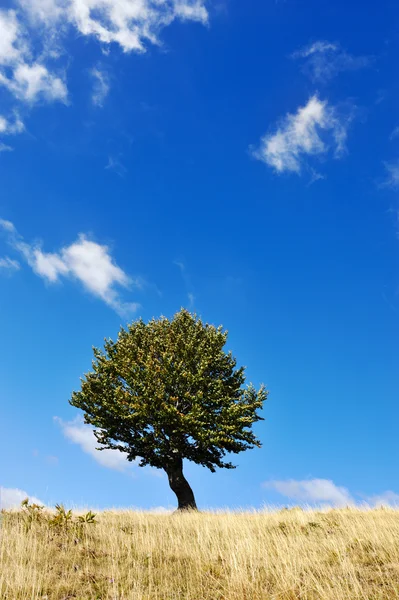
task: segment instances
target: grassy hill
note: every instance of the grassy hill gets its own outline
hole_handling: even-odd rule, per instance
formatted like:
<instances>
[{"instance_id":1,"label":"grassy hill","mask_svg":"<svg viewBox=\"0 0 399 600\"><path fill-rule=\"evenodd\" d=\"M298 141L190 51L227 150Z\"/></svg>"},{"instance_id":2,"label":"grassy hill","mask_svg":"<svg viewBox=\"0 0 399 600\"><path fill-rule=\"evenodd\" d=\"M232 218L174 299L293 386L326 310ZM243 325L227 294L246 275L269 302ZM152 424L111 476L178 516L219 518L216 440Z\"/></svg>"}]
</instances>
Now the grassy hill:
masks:
<instances>
[{"instance_id":1,"label":"grassy hill","mask_svg":"<svg viewBox=\"0 0 399 600\"><path fill-rule=\"evenodd\" d=\"M315 600L344 600L353 599L382 600L399 599L399 512L389 508L367 509L350 508L318 511L295 509L263 512L162 514L127 511L111 511L99 513L93 522L78 523L75 516L54 518L50 513L26 509L16 512L2 512L0 548L0 599L5 600Z\"/></svg>"}]
</instances>

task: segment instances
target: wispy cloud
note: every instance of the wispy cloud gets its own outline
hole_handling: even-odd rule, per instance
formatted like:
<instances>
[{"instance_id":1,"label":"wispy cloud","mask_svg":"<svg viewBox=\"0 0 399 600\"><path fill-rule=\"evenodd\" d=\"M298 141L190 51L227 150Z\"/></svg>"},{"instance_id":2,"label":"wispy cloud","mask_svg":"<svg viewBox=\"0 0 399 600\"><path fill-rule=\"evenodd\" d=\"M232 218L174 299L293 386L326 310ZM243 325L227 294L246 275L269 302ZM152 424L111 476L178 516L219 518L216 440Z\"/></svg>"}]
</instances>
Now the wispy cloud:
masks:
<instances>
[{"instance_id":1,"label":"wispy cloud","mask_svg":"<svg viewBox=\"0 0 399 600\"><path fill-rule=\"evenodd\" d=\"M356 501L354 497L346 487L336 485L332 480L313 478L315 479L296 480L292 479L267 481L262 483L262 488L273 490L288 499L297 503L301 503L310 505L340 507L350 506L359 503L375 507L382 506L390 506L394 507L399 506L399 495L392 491L386 491L380 494L368 496L361 496L361 501Z\"/></svg>"},{"instance_id":2,"label":"wispy cloud","mask_svg":"<svg viewBox=\"0 0 399 600\"><path fill-rule=\"evenodd\" d=\"M193 290L191 279L187 271L186 266L184 262L180 260L175 260L174 263L179 269L185 285L187 294L187 298L189 303L187 308L191 309L193 308L196 300Z\"/></svg>"},{"instance_id":3,"label":"wispy cloud","mask_svg":"<svg viewBox=\"0 0 399 600\"><path fill-rule=\"evenodd\" d=\"M1 138L5 136L15 135L22 132L25 128L23 123L17 114L14 114L12 120L8 119L1 115L0 114L0 152L11 151L14 149L7 144L1 141Z\"/></svg>"},{"instance_id":4,"label":"wispy cloud","mask_svg":"<svg viewBox=\"0 0 399 600\"><path fill-rule=\"evenodd\" d=\"M0 115L0 134L5 135L12 135L20 133L24 130L24 124L20 119L18 115L15 115L12 121L7 119Z\"/></svg>"},{"instance_id":5,"label":"wispy cloud","mask_svg":"<svg viewBox=\"0 0 399 600\"><path fill-rule=\"evenodd\" d=\"M279 174L286 172L292 172L300 174L309 156L326 155L330 150L335 158L342 155L346 148L347 129L351 117L340 117L336 108L328 104L327 100L322 101L316 96L312 96L305 106L300 106L294 114L289 113L284 117L274 133L267 134L261 138L260 146L256 149L252 149L252 153L255 158L264 162Z\"/></svg>"},{"instance_id":6,"label":"wispy cloud","mask_svg":"<svg viewBox=\"0 0 399 600\"><path fill-rule=\"evenodd\" d=\"M16 234L16 229L13 223L10 221L2 219L0 219L0 228L7 232L11 234Z\"/></svg>"},{"instance_id":7,"label":"wispy cloud","mask_svg":"<svg viewBox=\"0 0 399 600\"><path fill-rule=\"evenodd\" d=\"M55 283L64 278L71 278L79 281L86 290L103 301L117 312L123 316L134 313L139 305L135 303L127 303L122 300L117 288L122 287L127 289L132 286L141 287L141 283L132 279L114 262L109 249L106 245L102 245L88 239L86 235L80 234L76 242L53 253L44 252L39 244L28 244L18 233L13 223L0 219L0 231L4 230L9 245L19 252L35 273L49 283Z\"/></svg>"},{"instance_id":8,"label":"wispy cloud","mask_svg":"<svg viewBox=\"0 0 399 600\"><path fill-rule=\"evenodd\" d=\"M354 56L345 51L338 43L333 43L321 40L313 43L293 53L292 58L304 61L304 72L315 82L327 82L343 71L352 71L368 67L372 65L374 61L374 57L366 56Z\"/></svg>"},{"instance_id":9,"label":"wispy cloud","mask_svg":"<svg viewBox=\"0 0 399 600\"><path fill-rule=\"evenodd\" d=\"M89 425L85 425L82 419L78 417L71 421L66 422L58 417L53 418L61 428L65 437L73 443L78 445L85 453L90 455L97 463L104 467L119 471L125 471L132 465L126 458L126 454L117 450L105 449L100 451L96 449L101 447L96 438L93 430Z\"/></svg>"},{"instance_id":10,"label":"wispy cloud","mask_svg":"<svg viewBox=\"0 0 399 600\"><path fill-rule=\"evenodd\" d=\"M393 130L390 136L390 140L393 140L399 137L399 125L398 124Z\"/></svg>"},{"instance_id":11,"label":"wispy cloud","mask_svg":"<svg viewBox=\"0 0 399 600\"><path fill-rule=\"evenodd\" d=\"M187 296L189 301L189 308L193 308L195 303L195 297L193 293L189 292L188 292Z\"/></svg>"},{"instance_id":12,"label":"wispy cloud","mask_svg":"<svg viewBox=\"0 0 399 600\"><path fill-rule=\"evenodd\" d=\"M289 499L306 503L327 504L333 506L344 506L353 504L354 500L349 492L345 487L337 486L330 480L324 479L292 480L279 481L275 480L263 483L263 487L269 489L273 489L283 496Z\"/></svg>"},{"instance_id":13,"label":"wispy cloud","mask_svg":"<svg viewBox=\"0 0 399 600\"><path fill-rule=\"evenodd\" d=\"M57 456L53 455L43 455L36 449L32 450L32 455L36 458L41 458L39 459L48 465L53 466L57 466L59 463L59 459Z\"/></svg>"},{"instance_id":14,"label":"wispy cloud","mask_svg":"<svg viewBox=\"0 0 399 600\"><path fill-rule=\"evenodd\" d=\"M91 69L90 74L92 78L93 82L92 101L93 105L99 107L103 107L104 102L109 92L110 88L109 77L107 72L103 69L98 66L95 68Z\"/></svg>"},{"instance_id":15,"label":"wispy cloud","mask_svg":"<svg viewBox=\"0 0 399 600\"><path fill-rule=\"evenodd\" d=\"M58 101L66 102L67 98L67 90L63 81L59 78L49 72L45 66L38 64L31 65L23 64L19 64L14 71L12 77L8 78L2 73L0 73L0 84L4 85L11 92L15 95L18 99L33 103L42 98L48 101Z\"/></svg>"},{"instance_id":16,"label":"wispy cloud","mask_svg":"<svg viewBox=\"0 0 399 600\"><path fill-rule=\"evenodd\" d=\"M53 466L57 466L59 463L59 459L57 456L53 455L47 455L45 458L45 462L49 465Z\"/></svg>"},{"instance_id":17,"label":"wispy cloud","mask_svg":"<svg viewBox=\"0 0 399 600\"><path fill-rule=\"evenodd\" d=\"M44 506L43 502L34 496L29 495L26 491L16 488L10 488L0 487L0 510L2 509L7 510L13 508L18 508L21 506L21 502L27 498L28 498L31 503L36 503L36 504Z\"/></svg>"},{"instance_id":18,"label":"wispy cloud","mask_svg":"<svg viewBox=\"0 0 399 600\"><path fill-rule=\"evenodd\" d=\"M20 264L18 261L14 260L7 256L6 257L0 258L0 271L3 269L8 271L12 271L19 270L20 268Z\"/></svg>"},{"instance_id":19,"label":"wispy cloud","mask_svg":"<svg viewBox=\"0 0 399 600\"><path fill-rule=\"evenodd\" d=\"M399 160L391 162L385 162L384 164L386 172L386 175L382 185L383 187L387 187L395 189L399 188Z\"/></svg>"},{"instance_id":20,"label":"wispy cloud","mask_svg":"<svg viewBox=\"0 0 399 600\"><path fill-rule=\"evenodd\" d=\"M310 179L307 185L308 186L314 185L313 184L318 181L326 179L326 176L318 172L311 168L309 169L310 173Z\"/></svg>"},{"instance_id":21,"label":"wispy cloud","mask_svg":"<svg viewBox=\"0 0 399 600\"><path fill-rule=\"evenodd\" d=\"M109 170L115 172L118 176L123 178L125 176L128 171L127 169L119 159L117 156L115 156L109 155L107 164L105 167L106 170Z\"/></svg>"}]
</instances>

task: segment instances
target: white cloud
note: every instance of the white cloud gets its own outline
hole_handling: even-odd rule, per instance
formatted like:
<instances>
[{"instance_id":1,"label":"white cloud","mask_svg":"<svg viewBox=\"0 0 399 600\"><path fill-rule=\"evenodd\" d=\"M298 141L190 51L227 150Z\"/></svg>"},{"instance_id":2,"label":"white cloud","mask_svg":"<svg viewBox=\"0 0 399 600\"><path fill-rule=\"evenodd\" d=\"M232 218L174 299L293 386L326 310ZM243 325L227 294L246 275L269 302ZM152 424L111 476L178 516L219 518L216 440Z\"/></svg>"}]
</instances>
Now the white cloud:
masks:
<instances>
[{"instance_id":1,"label":"white cloud","mask_svg":"<svg viewBox=\"0 0 399 600\"><path fill-rule=\"evenodd\" d=\"M386 491L381 494L368 497L367 500L368 503L377 507L384 506L399 507L399 494L392 491Z\"/></svg>"},{"instance_id":2,"label":"white cloud","mask_svg":"<svg viewBox=\"0 0 399 600\"><path fill-rule=\"evenodd\" d=\"M28 248L26 255L30 265L37 274L53 283L57 281L60 275L67 275L69 271L68 267L60 256L56 254L46 253L42 252L42 250L38 248Z\"/></svg>"},{"instance_id":3,"label":"white cloud","mask_svg":"<svg viewBox=\"0 0 399 600\"><path fill-rule=\"evenodd\" d=\"M68 247L63 249L61 253L67 269L76 277L94 294L99 296L108 303L112 304L114 300L115 294L113 287L116 283L126 288L130 281L125 272L113 262L107 246L102 246L85 238L82 234L78 241Z\"/></svg>"},{"instance_id":4,"label":"white cloud","mask_svg":"<svg viewBox=\"0 0 399 600\"><path fill-rule=\"evenodd\" d=\"M15 9L0 8L0 85L8 90L16 107L23 103L31 106L38 102L59 102L69 104L68 92L64 70L59 68L60 58L66 62L67 54L64 48L65 41L70 33L91 37L106 46L117 44L125 52L144 52L149 44L160 44L160 31L175 21L196 21L205 25L209 19L205 4L207 0L11 0ZM96 81L92 97L94 105L101 106L109 90L108 79L104 71L93 69L92 74ZM0 141L0 151L12 149Z\"/></svg>"},{"instance_id":5,"label":"white cloud","mask_svg":"<svg viewBox=\"0 0 399 600\"><path fill-rule=\"evenodd\" d=\"M305 502L306 503L325 504L335 506L342 506L351 505L355 502L348 490L344 487L337 486L330 480L325 479L291 480L281 481L271 481L263 483L263 487L277 491L280 494L292 500Z\"/></svg>"},{"instance_id":6,"label":"white cloud","mask_svg":"<svg viewBox=\"0 0 399 600\"><path fill-rule=\"evenodd\" d=\"M2 9L0 12L0 65L11 65L20 60L20 56L24 51L22 44L22 37L20 29L20 25L15 11Z\"/></svg>"},{"instance_id":7,"label":"white cloud","mask_svg":"<svg viewBox=\"0 0 399 600\"><path fill-rule=\"evenodd\" d=\"M117 0L39 0L19 0L19 4L30 14L31 18L41 21L48 28L56 28L60 22L66 22L77 29L80 34L97 38L103 44L118 43L125 52L134 51L144 52L147 42L158 44L159 40L158 35L161 29L167 26L177 19L184 21L188 20L195 21L205 24L208 20L208 14L203 0Z\"/></svg>"},{"instance_id":8,"label":"white cloud","mask_svg":"<svg viewBox=\"0 0 399 600\"><path fill-rule=\"evenodd\" d=\"M0 487L0 510L2 509L7 510L13 508L19 508L23 500L27 498L29 499L30 503L33 503L44 506L43 502L34 496L30 496L27 492L16 488L8 488Z\"/></svg>"},{"instance_id":9,"label":"white cloud","mask_svg":"<svg viewBox=\"0 0 399 600\"><path fill-rule=\"evenodd\" d=\"M383 163L387 172L385 180L383 184L384 187L390 187L395 189L399 188L399 160L396 161Z\"/></svg>"},{"instance_id":10,"label":"white cloud","mask_svg":"<svg viewBox=\"0 0 399 600\"><path fill-rule=\"evenodd\" d=\"M186 0L175 0L175 15L179 18L186 20L193 20L205 23L208 21L208 14L206 9L202 0L196 0L189 2Z\"/></svg>"},{"instance_id":11,"label":"white cloud","mask_svg":"<svg viewBox=\"0 0 399 600\"><path fill-rule=\"evenodd\" d=\"M18 270L20 269L20 265L18 261L14 260L7 256L3 258L0 258L0 271L1 269L12 270Z\"/></svg>"},{"instance_id":12,"label":"white cloud","mask_svg":"<svg viewBox=\"0 0 399 600\"><path fill-rule=\"evenodd\" d=\"M40 246L27 244L16 230L12 222L0 220L0 226L8 235L8 243L22 255L36 274L51 283L57 283L63 276L78 280L86 290L102 300L121 315L125 315L137 311L138 303L124 303L121 299L116 287L128 288L133 284L141 288L140 282L133 281L114 261L107 246L99 244L90 240L83 234L79 236L77 241L55 253L45 253Z\"/></svg>"},{"instance_id":13,"label":"white cloud","mask_svg":"<svg viewBox=\"0 0 399 600\"><path fill-rule=\"evenodd\" d=\"M338 48L337 44L331 43L324 41L317 41L310 45L297 51L293 55L293 57L300 58L298 57L305 58L311 56L311 55L323 53L331 51L332 52L336 52Z\"/></svg>"},{"instance_id":14,"label":"white cloud","mask_svg":"<svg viewBox=\"0 0 399 600\"><path fill-rule=\"evenodd\" d=\"M0 85L4 86L18 99L29 103L33 103L40 99L51 101L59 100L63 102L67 101L67 88L61 78L50 72L46 66L39 61L32 58L31 41L29 34L15 11L2 9L0 13Z\"/></svg>"},{"instance_id":15,"label":"white cloud","mask_svg":"<svg viewBox=\"0 0 399 600\"><path fill-rule=\"evenodd\" d=\"M105 449L100 451L95 448L101 447L97 440L91 427L84 424L83 420L78 417L72 421L66 422L59 418L55 417L56 422L61 426L64 436L72 442L80 446L82 450L93 458L101 465L107 468L120 471L124 471L129 468L131 464L126 458L126 454L117 450Z\"/></svg>"},{"instance_id":16,"label":"white cloud","mask_svg":"<svg viewBox=\"0 0 399 600\"><path fill-rule=\"evenodd\" d=\"M313 81L317 81L326 82L336 76L339 72L356 70L370 66L374 61L373 57L361 56L356 57L349 54L337 43L332 43L325 41L317 41L295 52L292 57L296 59L302 59L305 61L304 66L305 71Z\"/></svg>"},{"instance_id":17,"label":"white cloud","mask_svg":"<svg viewBox=\"0 0 399 600\"><path fill-rule=\"evenodd\" d=\"M63 16L66 4L65 0L16 0L17 5L21 8L30 20L36 25L39 23L46 23L49 25L58 21Z\"/></svg>"},{"instance_id":18,"label":"white cloud","mask_svg":"<svg viewBox=\"0 0 399 600\"><path fill-rule=\"evenodd\" d=\"M6 119L4 116L0 115L0 136L5 136L14 135L20 133L24 130L24 125L20 119L18 115L14 115L13 121ZM0 140L0 152L8 151L12 151L14 149Z\"/></svg>"},{"instance_id":19,"label":"white cloud","mask_svg":"<svg viewBox=\"0 0 399 600\"><path fill-rule=\"evenodd\" d=\"M7 232L13 234L17 233L14 225L12 222L2 219L0 219L0 228L1 228Z\"/></svg>"},{"instance_id":20,"label":"white cloud","mask_svg":"<svg viewBox=\"0 0 399 600\"><path fill-rule=\"evenodd\" d=\"M108 74L103 70L99 67L91 69L90 73L93 79L93 83L92 102L94 106L102 107L105 99L109 92L110 87Z\"/></svg>"},{"instance_id":21,"label":"white cloud","mask_svg":"<svg viewBox=\"0 0 399 600\"><path fill-rule=\"evenodd\" d=\"M325 154L332 149L336 158L344 152L347 133L348 119L339 118L336 108L329 105L327 101L322 101L316 96L312 96L305 106L299 107L295 114L288 113L283 120L275 133L265 135L261 140L260 147L253 152L254 157L264 162L280 174L286 171L300 173L304 163L304 157Z\"/></svg>"},{"instance_id":22,"label":"white cloud","mask_svg":"<svg viewBox=\"0 0 399 600\"><path fill-rule=\"evenodd\" d=\"M93 428L85 423L81 417L77 416L74 420L65 422L60 417L54 417L54 419L60 426L65 437L73 443L78 445L85 453L90 455L99 464L104 467L122 472L129 470L133 466L138 466L140 459L138 456L134 461L127 461L126 453L113 449L96 450L101 446L95 437ZM157 478L165 478L165 472L156 468L147 466L142 468L147 474Z\"/></svg>"},{"instance_id":23,"label":"white cloud","mask_svg":"<svg viewBox=\"0 0 399 600\"><path fill-rule=\"evenodd\" d=\"M58 101L66 102L68 93L65 83L58 77L48 71L46 67L40 64L29 65L24 63L17 66L14 71L12 78L7 78L4 74L0 73L0 83L7 87L17 98L31 103L36 101L40 98L50 101Z\"/></svg>"},{"instance_id":24,"label":"white cloud","mask_svg":"<svg viewBox=\"0 0 399 600\"><path fill-rule=\"evenodd\" d=\"M114 42L120 45L125 52L145 50L145 42L158 43L158 33L160 29L168 25L177 18L178 19L199 21L205 23L208 17L204 4L199 0L120 0L116 2L112 0L71 0L67 5L67 14L69 19L76 26L80 33L97 37L102 43L109 44Z\"/></svg>"},{"instance_id":25,"label":"white cloud","mask_svg":"<svg viewBox=\"0 0 399 600\"><path fill-rule=\"evenodd\" d=\"M15 134L20 133L24 130L24 125L20 119L17 115L14 118L13 122L0 115L0 134L7 135L11 135Z\"/></svg>"}]
</instances>

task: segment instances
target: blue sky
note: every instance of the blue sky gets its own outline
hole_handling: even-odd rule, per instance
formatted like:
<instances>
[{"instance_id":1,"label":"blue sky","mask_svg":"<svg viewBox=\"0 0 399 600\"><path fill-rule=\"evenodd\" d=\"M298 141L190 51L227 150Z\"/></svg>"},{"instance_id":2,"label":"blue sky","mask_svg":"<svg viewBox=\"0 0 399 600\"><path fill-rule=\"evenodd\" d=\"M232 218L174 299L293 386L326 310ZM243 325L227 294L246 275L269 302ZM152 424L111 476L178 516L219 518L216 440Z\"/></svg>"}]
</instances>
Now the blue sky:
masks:
<instances>
[{"instance_id":1,"label":"blue sky","mask_svg":"<svg viewBox=\"0 0 399 600\"><path fill-rule=\"evenodd\" d=\"M176 503L161 472L131 466L118 454L96 452L94 438L68 401L82 374L91 367L92 345L101 346L104 337L115 338L120 326L136 318L170 317L183 306L197 312L204 320L229 329L229 346L254 384L265 383L271 394L255 430L264 446L233 457L238 469L213 473L189 463L184 467L200 507L255 507L301 503L399 502L398 474L399 246L398 233L399 143L398 85L399 13L395 1L367 2L360 12L357 2L277 1L123 0L116 5L110 0L4 0L0 2L0 366L0 438L2 506L17 504L27 493L49 505L167 507Z\"/></svg>"}]
</instances>

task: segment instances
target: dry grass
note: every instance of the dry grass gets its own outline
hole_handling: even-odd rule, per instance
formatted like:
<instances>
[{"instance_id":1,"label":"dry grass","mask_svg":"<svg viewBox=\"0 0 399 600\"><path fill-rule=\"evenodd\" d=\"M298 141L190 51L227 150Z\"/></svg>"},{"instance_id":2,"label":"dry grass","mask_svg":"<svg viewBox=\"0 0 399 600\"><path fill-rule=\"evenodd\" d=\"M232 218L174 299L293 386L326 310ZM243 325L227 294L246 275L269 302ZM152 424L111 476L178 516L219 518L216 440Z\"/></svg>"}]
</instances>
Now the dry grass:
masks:
<instances>
[{"instance_id":1,"label":"dry grass","mask_svg":"<svg viewBox=\"0 0 399 600\"><path fill-rule=\"evenodd\" d=\"M384 600L399 599L399 512L388 508L364 510L348 508L327 511L304 511L300 509L252 513L193 513L168 515L139 512L105 512L98 514L98 524L83 526L79 531L73 525L66 531L49 528L47 520L26 525L22 512L3 514L0 547L0 600L255 600L344 600L353 599Z\"/></svg>"}]
</instances>

